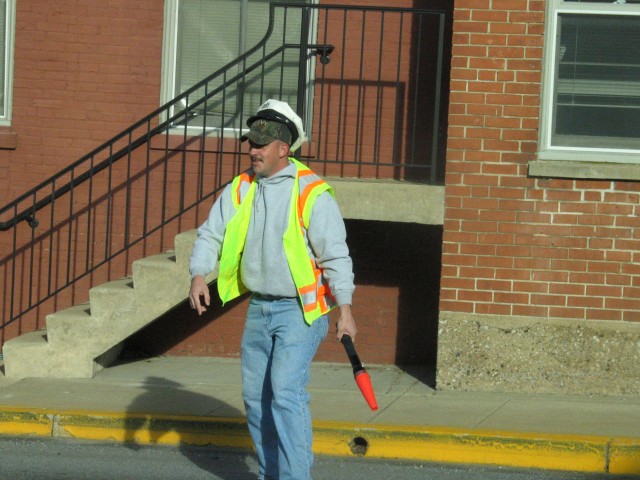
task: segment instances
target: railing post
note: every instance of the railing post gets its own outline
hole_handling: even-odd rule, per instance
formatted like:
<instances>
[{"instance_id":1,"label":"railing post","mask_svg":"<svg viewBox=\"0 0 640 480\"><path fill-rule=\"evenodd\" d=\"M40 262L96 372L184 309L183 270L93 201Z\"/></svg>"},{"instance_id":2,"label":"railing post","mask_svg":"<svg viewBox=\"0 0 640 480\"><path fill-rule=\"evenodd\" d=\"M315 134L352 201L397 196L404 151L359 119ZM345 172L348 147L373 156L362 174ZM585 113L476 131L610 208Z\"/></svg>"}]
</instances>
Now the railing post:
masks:
<instances>
[{"instance_id":1,"label":"railing post","mask_svg":"<svg viewBox=\"0 0 640 480\"><path fill-rule=\"evenodd\" d=\"M311 9L307 7L301 9L301 20L300 41L299 62L298 84L297 101L296 109L299 116L303 119L305 119L306 101L306 89L307 69L309 45L309 34ZM294 152L294 156L298 156L298 152ZM304 127L308 129L310 127L306 126Z\"/></svg>"}]
</instances>

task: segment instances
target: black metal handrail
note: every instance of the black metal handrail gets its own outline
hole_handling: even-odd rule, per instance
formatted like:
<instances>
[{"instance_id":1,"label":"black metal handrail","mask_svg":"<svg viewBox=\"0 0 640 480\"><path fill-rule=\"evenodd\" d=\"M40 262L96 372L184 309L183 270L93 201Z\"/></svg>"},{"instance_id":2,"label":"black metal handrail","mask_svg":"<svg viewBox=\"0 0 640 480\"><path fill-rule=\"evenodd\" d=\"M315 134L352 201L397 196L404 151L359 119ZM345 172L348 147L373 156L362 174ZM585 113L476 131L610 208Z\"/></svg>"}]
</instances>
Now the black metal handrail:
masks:
<instances>
[{"instance_id":1,"label":"black metal handrail","mask_svg":"<svg viewBox=\"0 0 640 480\"><path fill-rule=\"evenodd\" d=\"M129 135L137 129L169 111L200 89L243 63L255 53L264 47L273 30L274 8L277 4L272 4L270 10L269 26L265 35L259 43L248 51L202 80L98 147L72 164L60 171L8 204L0 210L0 216L11 210L13 205L19 204L77 168L85 164L99 154ZM148 135L142 136L132 142L126 147L115 153L110 154L109 158L76 177L70 182L56 190L53 195L49 196L38 202L32 208L26 209L8 221L0 223L0 231L6 231L20 221L34 222L33 213L48 205L57 198L69 192L76 186L86 181L94 174L106 168L113 162L125 157L127 152L145 143L152 137L164 131L182 117L189 115L188 111L195 111L208 100L224 89L226 85L222 85L189 105L187 113L181 112L174 115L151 130ZM267 54L264 58L228 80L226 84L233 84L282 52L286 48L301 48L301 45L285 45ZM319 52L326 57L336 47L329 45L318 45L312 44L307 47Z\"/></svg>"},{"instance_id":2,"label":"black metal handrail","mask_svg":"<svg viewBox=\"0 0 640 480\"><path fill-rule=\"evenodd\" d=\"M26 209L8 221L0 223L0 231L6 231L20 221L27 221L33 228L38 225L34 214L74 188L88 180L93 176L127 155L131 151L146 143L153 137L164 132L182 118L190 116L190 112L195 112L210 99L225 89L225 84L213 90L203 97L190 104L188 110L174 115L151 130L146 134L132 141L125 147L114 153L110 153L108 158L76 177L71 181L56 190L50 195L37 202L30 208ZM233 67L241 60L251 52L249 52L216 72L211 76L195 85L162 107L95 149L70 166L65 168L18 198L0 210L0 215L10 210L13 205L18 204L72 171L79 166L94 158L101 152L113 145L152 119L168 111L182 100ZM227 81L228 85L234 83L243 77L259 68L262 64L278 56L282 51L292 48L300 48L300 46L287 44L266 55L262 61L255 63ZM307 47L320 53L325 59L335 47L331 45L313 45Z\"/></svg>"},{"instance_id":3,"label":"black metal handrail","mask_svg":"<svg viewBox=\"0 0 640 480\"><path fill-rule=\"evenodd\" d=\"M443 178L442 132L446 126L441 120L445 52L446 12L386 7L304 5L285 3L270 5L268 31L257 45L86 155L0 209L0 217L11 216L0 224L0 231L12 231L12 252L0 260L5 282L1 329L189 212L214 195L240 171L238 140L225 139L225 124L242 125L245 116L242 94L252 74L258 77L271 65L283 64L286 53L298 51L297 111L307 122L318 121L312 132L313 144L302 154L309 163L316 162L324 174L359 176L381 176L438 184ZM422 36L427 27L433 28L436 47L433 52L435 70L428 95L432 116L429 122L430 140L425 160L415 161L416 135L425 108L416 92L422 87L422 77L401 71L402 36L411 36L414 51L404 55L421 55L420 49L429 44ZM300 15L301 42L266 47L273 35L277 15L286 30L290 10ZM314 14L320 32L315 42L306 37ZM359 52L359 72L348 72L351 52ZM369 75L363 74L367 56L375 57L376 73ZM383 49L397 44L396 65L387 59ZM221 104L215 125L209 125L211 103ZM322 120L336 109L340 111L336 127ZM189 176L196 176L199 187L192 195L186 184ZM388 159L377 150L385 140L392 144ZM356 113L351 113L349 89L357 91ZM341 62L329 71L330 54L339 54ZM365 44L367 37L378 34L379 45ZM156 197L152 187L159 177L163 187ZM420 59L413 59L409 69L421 71ZM320 56L320 67L308 63L313 56ZM367 25L367 16L375 16L373 23L380 32ZM390 119L382 118L382 110L394 112ZM356 14L361 15L353 25L347 17ZM368 143L373 143L374 153L367 157ZM260 85L258 96L264 101L264 85ZM373 92L371 104L361 99ZM171 188L174 184L180 185L177 195ZM369 112L376 122L367 124ZM240 101L229 107L231 97ZM104 255L97 255L98 247L104 248ZM390 31L399 38L393 44ZM365 135L369 128L376 131L371 136ZM392 109L384 102L396 101ZM394 26L385 30L385 20ZM115 219L120 215L124 218L120 225ZM356 50L350 42L360 43Z\"/></svg>"}]
</instances>

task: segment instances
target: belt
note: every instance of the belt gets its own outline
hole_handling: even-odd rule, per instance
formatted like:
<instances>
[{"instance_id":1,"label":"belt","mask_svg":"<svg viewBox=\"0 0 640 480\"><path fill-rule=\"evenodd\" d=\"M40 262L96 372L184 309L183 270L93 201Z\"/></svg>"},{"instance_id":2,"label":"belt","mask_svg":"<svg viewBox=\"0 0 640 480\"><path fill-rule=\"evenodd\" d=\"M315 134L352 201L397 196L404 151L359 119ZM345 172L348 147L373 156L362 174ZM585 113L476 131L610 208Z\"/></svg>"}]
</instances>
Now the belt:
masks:
<instances>
[{"instance_id":1,"label":"belt","mask_svg":"<svg viewBox=\"0 0 640 480\"><path fill-rule=\"evenodd\" d=\"M267 301L271 301L288 300L297 299L297 297L278 296L261 294L259 293L253 293L253 297L260 300Z\"/></svg>"}]
</instances>

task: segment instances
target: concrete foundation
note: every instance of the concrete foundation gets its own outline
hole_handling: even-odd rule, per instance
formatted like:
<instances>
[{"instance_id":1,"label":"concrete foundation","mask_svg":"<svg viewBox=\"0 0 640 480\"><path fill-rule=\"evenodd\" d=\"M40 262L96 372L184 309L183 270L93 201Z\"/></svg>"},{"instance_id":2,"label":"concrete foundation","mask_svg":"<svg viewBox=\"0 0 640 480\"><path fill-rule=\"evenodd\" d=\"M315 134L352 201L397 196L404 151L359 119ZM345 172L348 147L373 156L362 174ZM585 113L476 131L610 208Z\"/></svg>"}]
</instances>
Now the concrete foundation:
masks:
<instances>
[{"instance_id":1,"label":"concrete foundation","mask_svg":"<svg viewBox=\"0 0 640 480\"><path fill-rule=\"evenodd\" d=\"M625 395L640 396L640 324L616 322L607 322L482 315L442 312L439 317L437 388L443 390L546 393L589 395Z\"/></svg>"}]
</instances>

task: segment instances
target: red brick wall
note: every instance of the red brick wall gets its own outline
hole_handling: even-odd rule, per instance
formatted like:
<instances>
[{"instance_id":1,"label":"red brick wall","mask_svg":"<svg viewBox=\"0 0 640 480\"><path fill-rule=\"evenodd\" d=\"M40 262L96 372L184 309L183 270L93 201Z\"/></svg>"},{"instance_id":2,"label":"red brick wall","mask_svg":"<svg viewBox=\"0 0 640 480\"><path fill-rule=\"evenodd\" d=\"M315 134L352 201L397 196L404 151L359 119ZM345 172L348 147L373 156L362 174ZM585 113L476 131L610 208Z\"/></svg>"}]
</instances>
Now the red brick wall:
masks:
<instances>
[{"instance_id":1,"label":"red brick wall","mask_svg":"<svg viewBox=\"0 0 640 480\"><path fill-rule=\"evenodd\" d=\"M164 1L159 0L94 2L35 0L17 4L13 121L11 128L0 128L0 133L12 132L17 140L16 148L0 150L0 178L7 187L0 192L1 206L64 168L159 106ZM371 363L422 363L434 361L437 321L437 301L441 230L418 226L387 224L353 225L349 227L357 280L354 312L361 329L357 344L364 361ZM221 316L219 310L206 320L196 318L188 307L179 309L137 336L139 349L179 355L237 355L246 304L241 302ZM0 344L21 333L44 327L45 314L87 300L89 288L106 280L119 278L130 273L133 260L172 247L174 233L194 227L207 216L208 204L178 225L174 225L74 285L0 333ZM55 243L75 242L70 257L48 259L49 237L37 242L33 271L29 252L19 256L16 268L20 302L47 289L47 275L52 269L56 278L65 278L68 263L71 271L84 267L87 243L82 226L90 222L85 211L70 230L63 226L55 235ZM133 223L128 236L141 235L142 212L138 208L143 195L141 179L131 189ZM0 301L5 315L11 302L7 292L13 269L11 259L3 256L0 273L4 287ZM18 235L18 245L45 234L52 218L41 212L39 227L33 232L24 223ZM93 238L90 248L98 252L105 249L95 232L101 229L106 217L104 203L92 210ZM332 332L319 353L320 360L346 361L342 347L334 342ZM112 209L113 249L123 245L125 232L115 216L124 217L123 209ZM11 235L0 233L0 247L4 253L13 251ZM377 92L378 65L369 71L369 91ZM411 63L409 52L403 59L402 82L406 84ZM404 0L398 6L436 5L432 2ZM368 26L373 33L379 28L379 17L370 16ZM75 191L75 208L82 208L86 197ZM352 51L346 64L354 68L360 61ZM111 201L121 207L126 186ZM369 157L372 151L367 142L357 148ZM121 186L126 178L122 170L113 174ZM334 69L342 63L337 53L330 64ZM54 216L58 222L64 217L66 204ZM326 114L325 132L336 118ZM386 82L395 79L396 71L384 74ZM152 197L161 183L151 182ZM352 87L347 94L351 100L357 98ZM374 115L362 110L362 121ZM412 31L405 25L405 42ZM360 38L356 28L350 36ZM356 122L343 122L344 129ZM13 142L2 141L0 148ZM106 180L94 180L94 186ZM365 5L375 3L353 1Z\"/></svg>"},{"instance_id":2,"label":"red brick wall","mask_svg":"<svg viewBox=\"0 0 640 480\"><path fill-rule=\"evenodd\" d=\"M163 22L163 2L159 0L92 2L33 0L28 2L17 2L14 62L13 113L10 127L0 127L3 138L13 138L12 142L0 141L0 177L4 186L0 191L0 205L4 205L74 162L137 120L158 107L159 101ZM49 264L49 241L38 242L40 235L48 229L49 222L45 213L40 216L40 226L32 232L25 224L21 225L16 238L18 248L34 234L37 255L32 266L29 252L10 258L14 241L12 232L0 232L0 273L3 295L1 300L3 319L12 303L8 296L12 282L20 286L16 305L27 302L30 295L36 298L50 287L43 278L53 269L58 277L64 276L67 264L74 261L64 258L54 258L55 266ZM143 254L143 248L128 254L82 281L1 332L2 341L26 331L43 327L45 313L88 299L88 287L110 277L117 278L127 273L132 260ZM76 260L83 256L87 243L78 238L79 247L72 250ZM65 242L65 229L55 234L55 242ZM82 208L82 195L76 195L76 211ZM69 180L68 176L59 182L58 186ZM16 275L12 273L14 259ZM84 220L76 219L77 226Z\"/></svg>"},{"instance_id":3,"label":"red brick wall","mask_svg":"<svg viewBox=\"0 0 640 480\"><path fill-rule=\"evenodd\" d=\"M0 171L7 170L8 182L0 193L0 204L5 204L87 153L159 106L159 97L163 23L163 0L91 2L78 2L74 0L31 0L27 2L17 2L16 23L12 127L0 130L12 130L17 136L17 149L0 151Z\"/></svg>"},{"instance_id":4,"label":"red brick wall","mask_svg":"<svg viewBox=\"0 0 640 480\"><path fill-rule=\"evenodd\" d=\"M630 182L538 179L527 177L527 163L536 158L540 100L545 1L536 0L458 0L455 7L446 185L446 200L440 309L444 311L486 314L626 321L640 321L640 182Z\"/></svg>"},{"instance_id":5,"label":"red brick wall","mask_svg":"<svg viewBox=\"0 0 640 480\"><path fill-rule=\"evenodd\" d=\"M438 317L437 313L442 232L440 226L432 226L361 221L347 221L348 241L353 259L356 282L353 311L359 331L356 341L361 360L368 363L419 365L435 363ZM130 355L151 354L239 357L241 337L248 300L239 300L222 309L214 286L212 293L212 307L200 318L186 303L146 328L126 343ZM320 361L347 362L344 349L335 339L336 310L331 315L329 334L321 346L316 359Z\"/></svg>"}]
</instances>

